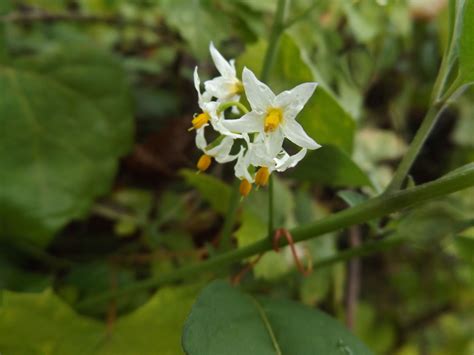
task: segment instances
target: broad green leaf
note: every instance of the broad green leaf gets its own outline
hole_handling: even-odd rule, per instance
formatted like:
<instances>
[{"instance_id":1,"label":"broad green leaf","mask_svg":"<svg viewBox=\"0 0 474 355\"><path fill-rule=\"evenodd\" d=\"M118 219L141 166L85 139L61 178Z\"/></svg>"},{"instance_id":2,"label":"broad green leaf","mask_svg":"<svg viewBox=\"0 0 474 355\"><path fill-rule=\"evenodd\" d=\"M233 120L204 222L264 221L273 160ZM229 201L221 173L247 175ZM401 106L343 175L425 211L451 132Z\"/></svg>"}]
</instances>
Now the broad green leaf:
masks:
<instances>
[{"instance_id":1,"label":"broad green leaf","mask_svg":"<svg viewBox=\"0 0 474 355\"><path fill-rule=\"evenodd\" d=\"M314 94L301 113L297 116L297 120L302 124L308 134L320 144L328 144L335 145L349 154L352 150L353 139L355 128L355 122L334 97L323 85L319 85ZM315 81L311 70L303 59L299 48L289 35L284 35L281 40L275 61L272 67L269 84L276 94L284 90L288 90L295 86L304 82ZM238 60L239 69L246 66L257 74L260 72L263 60L263 54L267 48L266 43L261 41L247 48L243 55Z\"/></svg>"},{"instance_id":2,"label":"broad green leaf","mask_svg":"<svg viewBox=\"0 0 474 355\"><path fill-rule=\"evenodd\" d=\"M229 24L216 6L210 2L201 0L190 1L186 0L160 0L159 3L164 16L164 20L172 27L179 32L188 43L195 55L201 58L205 58L209 55L208 50L210 42L213 41L216 46L230 33Z\"/></svg>"},{"instance_id":3,"label":"broad green leaf","mask_svg":"<svg viewBox=\"0 0 474 355\"><path fill-rule=\"evenodd\" d=\"M186 316L198 291L195 285L176 288L162 288L146 304L130 314L118 319L108 331L104 323L102 323L77 314L50 290L37 294L16 293L7 291L3 293L3 300L0 304L0 349L8 355L40 354L51 355L74 354L109 355L157 354L170 355L181 354L180 335Z\"/></svg>"},{"instance_id":4,"label":"broad green leaf","mask_svg":"<svg viewBox=\"0 0 474 355\"><path fill-rule=\"evenodd\" d=\"M363 344L335 320L322 312L293 302L253 296L249 294L245 294L223 281L215 281L203 290L194 305L185 325L183 333L182 342L185 352L190 355L253 354L265 355L270 354L320 354L329 355L352 354L363 355L372 353Z\"/></svg>"},{"instance_id":5,"label":"broad green leaf","mask_svg":"<svg viewBox=\"0 0 474 355\"><path fill-rule=\"evenodd\" d=\"M354 187L361 186L370 186L371 182L367 175L342 151L335 147L328 145L320 148L313 152L309 152L305 158L290 172L290 176L299 180L315 182L335 187L346 186Z\"/></svg>"},{"instance_id":6,"label":"broad green leaf","mask_svg":"<svg viewBox=\"0 0 474 355\"><path fill-rule=\"evenodd\" d=\"M189 185L197 189L205 200L209 203L214 210L222 214L227 212L231 192L231 188L227 184L211 175L205 174L203 173L199 174L194 171L186 169L181 170L181 174Z\"/></svg>"},{"instance_id":7,"label":"broad green leaf","mask_svg":"<svg viewBox=\"0 0 474 355\"><path fill-rule=\"evenodd\" d=\"M21 61L17 60L14 66L0 66L0 124L3 133L0 142L0 179L3 185L0 194L0 213L5 219L0 236L27 238L40 245L46 245L54 233L72 219L83 216L89 210L92 200L108 191L117 166L117 159L129 149L133 132L130 99L125 75L117 61L107 54L85 47L72 47L60 47L57 52Z\"/></svg>"},{"instance_id":8,"label":"broad green leaf","mask_svg":"<svg viewBox=\"0 0 474 355\"><path fill-rule=\"evenodd\" d=\"M474 1L472 0L459 1L465 4L462 13L463 18L462 23L462 33L460 38L459 57L459 75L464 83L474 82Z\"/></svg>"}]
</instances>

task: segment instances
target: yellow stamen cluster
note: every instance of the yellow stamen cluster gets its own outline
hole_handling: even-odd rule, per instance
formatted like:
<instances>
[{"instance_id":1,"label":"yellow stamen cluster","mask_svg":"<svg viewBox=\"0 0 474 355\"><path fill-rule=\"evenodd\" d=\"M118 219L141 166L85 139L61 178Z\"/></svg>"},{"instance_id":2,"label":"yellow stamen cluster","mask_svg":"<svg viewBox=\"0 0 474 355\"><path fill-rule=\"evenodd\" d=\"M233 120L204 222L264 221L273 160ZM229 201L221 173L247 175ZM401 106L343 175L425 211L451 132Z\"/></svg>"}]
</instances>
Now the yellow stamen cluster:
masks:
<instances>
[{"instance_id":1,"label":"yellow stamen cluster","mask_svg":"<svg viewBox=\"0 0 474 355\"><path fill-rule=\"evenodd\" d=\"M234 84L233 89L232 91L236 94L242 94L244 92L244 88L242 82L239 80Z\"/></svg>"},{"instance_id":2,"label":"yellow stamen cluster","mask_svg":"<svg viewBox=\"0 0 474 355\"><path fill-rule=\"evenodd\" d=\"M205 125L210 119L210 117L208 113L206 112L204 112L200 114L193 118L192 123L194 129L198 129Z\"/></svg>"},{"instance_id":3,"label":"yellow stamen cluster","mask_svg":"<svg viewBox=\"0 0 474 355\"><path fill-rule=\"evenodd\" d=\"M261 167L257 172L255 178L255 184L262 187L267 185L269 178L270 175L269 170L267 167Z\"/></svg>"},{"instance_id":4,"label":"yellow stamen cluster","mask_svg":"<svg viewBox=\"0 0 474 355\"><path fill-rule=\"evenodd\" d=\"M283 114L281 109L277 108L272 108L267 111L267 114L264 121L264 131L268 133L268 132L272 132L276 130L276 129L282 121L283 117Z\"/></svg>"},{"instance_id":5,"label":"yellow stamen cluster","mask_svg":"<svg viewBox=\"0 0 474 355\"><path fill-rule=\"evenodd\" d=\"M199 159L197 163L197 167L200 172L203 172L207 170L211 164L212 160L212 157L208 155L204 154L199 158Z\"/></svg>"},{"instance_id":6,"label":"yellow stamen cluster","mask_svg":"<svg viewBox=\"0 0 474 355\"><path fill-rule=\"evenodd\" d=\"M246 179L242 179L239 189L241 196L246 197L250 192L252 188L252 184L247 180Z\"/></svg>"}]
</instances>

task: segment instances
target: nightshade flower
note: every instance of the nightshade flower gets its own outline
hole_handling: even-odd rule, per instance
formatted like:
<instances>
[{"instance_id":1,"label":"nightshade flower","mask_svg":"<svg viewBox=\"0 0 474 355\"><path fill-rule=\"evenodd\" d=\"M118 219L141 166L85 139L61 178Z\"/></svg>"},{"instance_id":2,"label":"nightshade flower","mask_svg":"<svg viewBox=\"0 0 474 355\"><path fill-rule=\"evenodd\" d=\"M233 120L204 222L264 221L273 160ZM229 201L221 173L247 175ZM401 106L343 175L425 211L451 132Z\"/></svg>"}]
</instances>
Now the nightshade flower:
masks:
<instances>
[{"instance_id":1,"label":"nightshade flower","mask_svg":"<svg viewBox=\"0 0 474 355\"><path fill-rule=\"evenodd\" d=\"M204 131L207 126L207 124L201 128L197 130L196 135L195 141L196 145L204 154L198 159L197 166L198 170L202 172L208 169L211 163L213 158L219 163L224 163L232 161L236 159L238 155L229 155L234 142L234 138L227 136L222 136L216 139L216 144L210 144L209 146L206 140Z\"/></svg>"},{"instance_id":2,"label":"nightshade flower","mask_svg":"<svg viewBox=\"0 0 474 355\"><path fill-rule=\"evenodd\" d=\"M243 84L247 98L252 108L250 112L238 119L225 121L224 124L231 132L248 133L257 132L266 136L265 141L268 146L270 156L274 157L281 151L284 138L287 138L298 146L308 149L316 149L321 146L308 136L302 127L295 119L297 115L302 109L317 87L317 83L304 83L297 86L291 90L285 91L276 96L269 87L257 79L253 72L246 68L243 69Z\"/></svg>"},{"instance_id":3,"label":"nightshade flower","mask_svg":"<svg viewBox=\"0 0 474 355\"><path fill-rule=\"evenodd\" d=\"M198 73L198 68L196 67L194 71L194 85L198 95L198 104L202 112L194 117L192 121L193 129L199 129L210 122L214 130L224 135L230 136L234 138L239 138L243 137L239 134L232 133L228 128L223 125L224 118L223 117L223 113L218 111L220 103L216 101L212 101L211 95L206 91L203 93L201 93L200 86L200 79Z\"/></svg>"},{"instance_id":4,"label":"nightshade flower","mask_svg":"<svg viewBox=\"0 0 474 355\"><path fill-rule=\"evenodd\" d=\"M229 101L239 101L240 95L243 91L243 86L241 81L237 78L234 60L227 61L217 50L211 41L209 49L214 63L220 75L213 79L206 81L204 84L206 92L211 96L217 98L218 102Z\"/></svg>"}]
</instances>

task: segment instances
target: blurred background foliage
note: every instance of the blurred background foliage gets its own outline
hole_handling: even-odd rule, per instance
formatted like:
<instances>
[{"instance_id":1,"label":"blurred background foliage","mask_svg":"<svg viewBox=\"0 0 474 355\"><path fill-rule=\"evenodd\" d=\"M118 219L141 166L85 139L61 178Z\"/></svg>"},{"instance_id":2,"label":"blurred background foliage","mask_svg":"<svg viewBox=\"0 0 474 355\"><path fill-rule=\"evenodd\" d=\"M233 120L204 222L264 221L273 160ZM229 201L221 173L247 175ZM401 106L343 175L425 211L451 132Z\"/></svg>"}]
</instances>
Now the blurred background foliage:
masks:
<instances>
[{"instance_id":1,"label":"blurred background foliage","mask_svg":"<svg viewBox=\"0 0 474 355\"><path fill-rule=\"evenodd\" d=\"M240 0L2 0L0 4L0 289L0 350L5 354L67 354L86 353L125 354L179 354L182 324L198 292L211 275L162 288L136 291L110 302L79 309L78 304L89 297L195 263L218 252L219 236L231 193L232 169L228 166L213 166L209 175L194 173L194 162L199 155L188 127L198 107L192 81L193 66L199 64L201 76L210 77L215 73L207 51L211 40L227 58L236 58L238 67L260 71L276 0ZM442 0L318 0L293 0L289 11L292 22L282 38L269 82L277 92L305 81L318 81L320 86L298 120L324 148L310 153L299 167L275 179L276 224L287 227L307 223L376 195L386 187L426 111L449 33L447 3ZM377 354L472 354L474 350L474 192L472 188L384 219L299 244L297 249L316 264L348 248L380 238L398 238L397 247L359 261L321 266L306 278L297 273L290 251L268 252L242 282L243 288L277 298L292 299L324 310L352 326L353 331ZM443 114L412 170L411 184L427 182L474 160L474 92L472 88ZM236 248L266 237L267 191L261 188L243 202L235 235ZM348 284L356 282L361 294L356 300L348 298ZM354 264L362 269L354 277ZM233 274L243 267L236 264Z\"/></svg>"}]
</instances>

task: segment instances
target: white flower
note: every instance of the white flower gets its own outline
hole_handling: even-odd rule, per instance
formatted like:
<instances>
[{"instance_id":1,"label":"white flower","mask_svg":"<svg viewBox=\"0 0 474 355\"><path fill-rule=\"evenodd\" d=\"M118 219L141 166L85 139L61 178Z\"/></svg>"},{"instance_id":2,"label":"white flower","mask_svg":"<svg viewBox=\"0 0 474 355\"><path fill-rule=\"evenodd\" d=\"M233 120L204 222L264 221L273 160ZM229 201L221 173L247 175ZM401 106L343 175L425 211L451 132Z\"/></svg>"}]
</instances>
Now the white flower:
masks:
<instances>
[{"instance_id":1,"label":"white flower","mask_svg":"<svg viewBox=\"0 0 474 355\"><path fill-rule=\"evenodd\" d=\"M214 63L220 75L217 77L204 83L206 92L211 96L217 98L217 100L221 102L226 101L239 101L243 88L241 81L237 78L234 60L227 61L217 50L211 41L210 46L210 52Z\"/></svg>"},{"instance_id":2,"label":"white flower","mask_svg":"<svg viewBox=\"0 0 474 355\"><path fill-rule=\"evenodd\" d=\"M268 151L271 157L275 157L282 149L283 141L285 137L300 147L308 149L316 149L321 146L308 136L302 127L295 119L298 114L312 95L317 86L317 83L303 83L290 90L275 95L269 87L258 80L252 72L248 69L244 67L243 76L243 83L247 98L253 110L238 119L225 121L224 124L231 132L247 133L258 132L266 137L265 141L268 147Z\"/></svg>"},{"instance_id":3,"label":"white flower","mask_svg":"<svg viewBox=\"0 0 474 355\"><path fill-rule=\"evenodd\" d=\"M198 68L196 67L194 71L194 85L196 90L198 94L198 104L202 112L194 117L192 121L193 127L194 129L198 130L209 122L210 122L214 130L224 135L230 136L234 138L241 138L241 135L233 133L223 124L224 118L223 112L218 113L218 108L220 103L216 101L211 101L212 97L207 91L201 94L200 85L200 79L198 73Z\"/></svg>"},{"instance_id":4,"label":"white flower","mask_svg":"<svg viewBox=\"0 0 474 355\"><path fill-rule=\"evenodd\" d=\"M196 145L204 154L214 158L218 163L224 163L232 161L236 159L238 155L229 155L234 142L234 138L227 136L222 136L215 146L209 147L205 137L205 132L204 131L207 125L197 130L196 135L195 141Z\"/></svg>"}]
</instances>

